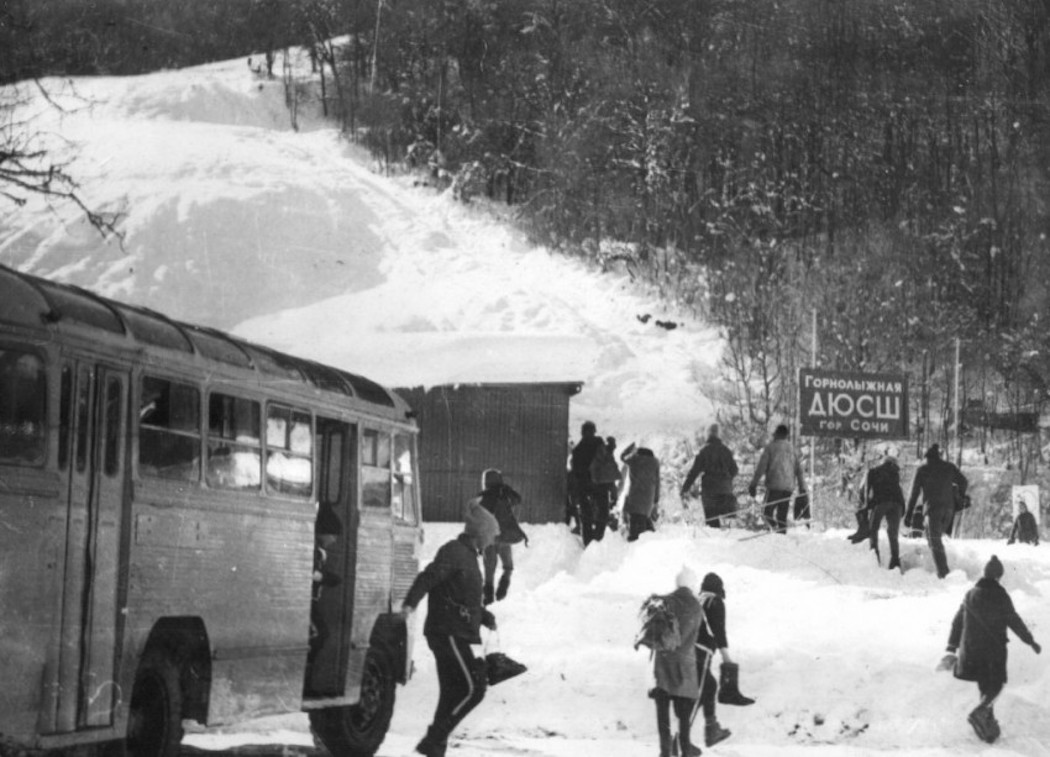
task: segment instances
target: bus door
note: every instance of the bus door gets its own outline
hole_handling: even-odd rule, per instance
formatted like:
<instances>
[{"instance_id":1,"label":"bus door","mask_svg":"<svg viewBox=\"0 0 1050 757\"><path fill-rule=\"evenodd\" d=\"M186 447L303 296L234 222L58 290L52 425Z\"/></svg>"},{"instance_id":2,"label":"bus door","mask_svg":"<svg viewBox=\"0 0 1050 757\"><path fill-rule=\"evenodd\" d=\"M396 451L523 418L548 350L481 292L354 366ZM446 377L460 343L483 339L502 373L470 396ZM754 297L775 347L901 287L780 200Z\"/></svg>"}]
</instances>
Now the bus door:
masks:
<instances>
[{"instance_id":1,"label":"bus door","mask_svg":"<svg viewBox=\"0 0 1050 757\"><path fill-rule=\"evenodd\" d=\"M307 676L304 691L305 697L333 697L342 695L348 666L356 568L352 546L357 542L356 473L357 448L356 427L344 422L317 417L316 445L318 465L318 510L315 528L315 570L311 611L311 634Z\"/></svg>"},{"instance_id":2,"label":"bus door","mask_svg":"<svg viewBox=\"0 0 1050 757\"><path fill-rule=\"evenodd\" d=\"M110 725L117 696L116 672L119 615L118 590L122 513L125 491L129 373L83 362L71 363L72 387L69 479L62 609L61 614L55 730L59 732Z\"/></svg>"},{"instance_id":3,"label":"bus door","mask_svg":"<svg viewBox=\"0 0 1050 757\"><path fill-rule=\"evenodd\" d=\"M415 436L404 432L395 432L393 439L392 482L393 542L391 586L393 607L399 608L419 570L418 549L420 541L419 493L416 475Z\"/></svg>"}]
</instances>

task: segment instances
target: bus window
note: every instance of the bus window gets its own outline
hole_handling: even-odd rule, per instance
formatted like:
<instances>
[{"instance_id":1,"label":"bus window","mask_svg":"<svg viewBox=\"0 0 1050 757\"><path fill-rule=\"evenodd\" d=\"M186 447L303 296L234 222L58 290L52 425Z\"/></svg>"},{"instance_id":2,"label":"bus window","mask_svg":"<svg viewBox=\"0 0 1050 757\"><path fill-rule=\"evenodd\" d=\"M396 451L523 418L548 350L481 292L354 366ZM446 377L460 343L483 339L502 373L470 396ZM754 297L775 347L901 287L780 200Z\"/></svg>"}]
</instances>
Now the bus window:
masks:
<instances>
[{"instance_id":1,"label":"bus window","mask_svg":"<svg viewBox=\"0 0 1050 757\"><path fill-rule=\"evenodd\" d=\"M210 487L240 489L260 489L261 475L260 403L219 393L214 393L209 396L207 464L206 482Z\"/></svg>"},{"instance_id":2,"label":"bus window","mask_svg":"<svg viewBox=\"0 0 1050 757\"><path fill-rule=\"evenodd\" d=\"M200 402L198 390L193 386L148 376L142 378L139 417L139 470L142 475L175 480L199 481L200 439Z\"/></svg>"},{"instance_id":3,"label":"bus window","mask_svg":"<svg viewBox=\"0 0 1050 757\"><path fill-rule=\"evenodd\" d=\"M412 437L405 434L394 434L393 480L393 508L394 516L400 520L410 523L416 523L415 508L415 491L413 473L412 444Z\"/></svg>"},{"instance_id":4,"label":"bus window","mask_svg":"<svg viewBox=\"0 0 1050 757\"><path fill-rule=\"evenodd\" d=\"M18 350L0 349L0 461L37 464L43 462L46 445L46 406L47 384L43 361L35 355Z\"/></svg>"},{"instance_id":5,"label":"bus window","mask_svg":"<svg viewBox=\"0 0 1050 757\"><path fill-rule=\"evenodd\" d=\"M301 498L309 498L312 493L312 458L313 436L310 412L270 403L267 410L266 439L266 471L267 487L269 491Z\"/></svg>"},{"instance_id":6,"label":"bus window","mask_svg":"<svg viewBox=\"0 0 1050 757\"><path fill-rule=\"evenodd\" d=\"M362 435L362 504L367 507L389 508L391 504L390 447L390 438L388 434L366 428Z\"/></svg>"}]
</instances>

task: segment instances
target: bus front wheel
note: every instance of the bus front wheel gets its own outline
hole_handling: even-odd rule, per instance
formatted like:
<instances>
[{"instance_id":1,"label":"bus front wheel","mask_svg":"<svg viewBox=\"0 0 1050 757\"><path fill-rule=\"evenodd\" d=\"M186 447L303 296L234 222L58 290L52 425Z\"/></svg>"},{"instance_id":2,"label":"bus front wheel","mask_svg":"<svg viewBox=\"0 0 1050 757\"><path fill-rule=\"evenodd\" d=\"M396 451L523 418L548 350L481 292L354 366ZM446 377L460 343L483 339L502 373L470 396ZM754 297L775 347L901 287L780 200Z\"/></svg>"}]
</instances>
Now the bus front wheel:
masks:
<instances>
[{"instance_id":1,"label":"bus front wheel","mask_svg":"<svg viewBox=\"0 0 1050 757\"><path fill-rule=\"evenodd\" d=\"M130 704L126 749L127 757L174 757L178 756L182 735L182 695L179 682L179 670L166 653L154 651L146 654L141 660L136 676Z\"/></svg>"},{"instance_id":2,"label":"bus front wheel","mask_svg":"<svg viewBox=\"0 0 1050 757\"><path fill-rule=\"evenodd\" d=\"M373 757L384 739L390 723L394 708L396 692L395 672L392 657L387 649L373 645L367 653L362 676L360 698L355 705L314 710L310 712L311 726L315 734L332 755L343 757Z\"/></svg>"}]
</instances>

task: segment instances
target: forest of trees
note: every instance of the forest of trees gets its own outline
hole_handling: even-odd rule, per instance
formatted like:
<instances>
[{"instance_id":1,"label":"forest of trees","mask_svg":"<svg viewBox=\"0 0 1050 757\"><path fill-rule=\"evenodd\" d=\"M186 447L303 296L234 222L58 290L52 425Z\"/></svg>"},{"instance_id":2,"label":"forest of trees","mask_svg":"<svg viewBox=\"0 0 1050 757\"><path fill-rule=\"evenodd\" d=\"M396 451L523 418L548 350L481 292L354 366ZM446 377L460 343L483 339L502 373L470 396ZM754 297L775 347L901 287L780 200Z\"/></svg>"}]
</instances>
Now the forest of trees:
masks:
<instances>
[{"instance_id":1,"label":"forest of trees","mask_svg":"<svg viewBox=\"0 0 1050 757\"><path fill-rule=\"evenodd\" d=\"M975 413L1042 412L1050 391L1050 190L1050 5L1038 0L588 0L97 0L8 0L0 14L0 82L54 74L126 74L243 55L272 53L290 44L309 44L324 74L326 106L352 139L363 142L387 164L437 165L467 199L474 192L509 204L536 241L619 268L662 291L670 305L688 308L726 331L730 418L763 434L775 419L795 417L797 367L813 363L828 368L909 375L917 446L948 439L957 339L962 360L960 403ZM988 431L974 427L969 435L979 445ZM809 346L815 321L818 355Z\"/></svg>"}]
</instances>

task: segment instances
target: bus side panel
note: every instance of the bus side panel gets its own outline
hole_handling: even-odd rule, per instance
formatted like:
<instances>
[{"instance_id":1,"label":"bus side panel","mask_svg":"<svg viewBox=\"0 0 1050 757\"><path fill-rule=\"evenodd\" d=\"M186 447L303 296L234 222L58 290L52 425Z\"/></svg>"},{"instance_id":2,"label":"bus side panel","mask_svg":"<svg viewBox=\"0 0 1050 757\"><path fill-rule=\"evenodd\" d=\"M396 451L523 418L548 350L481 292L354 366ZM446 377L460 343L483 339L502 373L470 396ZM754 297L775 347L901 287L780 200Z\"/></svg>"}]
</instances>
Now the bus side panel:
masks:
<instances>
[{"instance_id":1,"label":"bus side panel","mask_svg":"<svg viewBox=\"0 0 1050 757\"><path fill-rule=\"evenodd\" d=\"M347 678L346 695L356 701L358 697L365 653L378 616L391 610L390 581L393 557L392 552L391 517L389 508L361 507L357 537L356 560L356 580L354 604L354 615L352 621L350 662Z\"/></svg>"},{"instance_id":2,"label":"bus side panel","mask_svg":"<svg viewBox=\"0 0 1050 757\"><path fill-rule=\"evenodd\" d=\"M0 530L6 531L5 547L0 553L0 653L4 682L0 687L0 734L23 744L36 744L38 727L54 717L54 692L41 686L56 676L58 652L53 631L61 609L62 563L66 524L65 505L59 499L58 478L41 470L5 468L0 473Z\"/></svg>"},{"instance_id":3,"label":"bus side panel","mask_svg":"<svg viewBox=\"0 0 1050 757\"><path fill-rule=\"evenodd\" d=\"M232 504L229 492L221 501L204 489L186 489L177 508L162 505L175 497L152 483L140 484L134 511L128 605L135 613L136 638L145 639L158 618L184 616L201 618L212 646L213 678L208 724L298 709L308 646L314 535L312 505L238 495Z\"/></svg>"}]
</instances>

